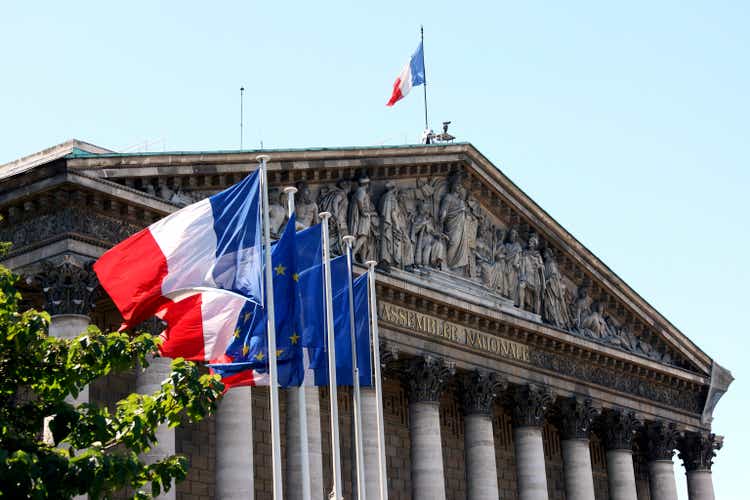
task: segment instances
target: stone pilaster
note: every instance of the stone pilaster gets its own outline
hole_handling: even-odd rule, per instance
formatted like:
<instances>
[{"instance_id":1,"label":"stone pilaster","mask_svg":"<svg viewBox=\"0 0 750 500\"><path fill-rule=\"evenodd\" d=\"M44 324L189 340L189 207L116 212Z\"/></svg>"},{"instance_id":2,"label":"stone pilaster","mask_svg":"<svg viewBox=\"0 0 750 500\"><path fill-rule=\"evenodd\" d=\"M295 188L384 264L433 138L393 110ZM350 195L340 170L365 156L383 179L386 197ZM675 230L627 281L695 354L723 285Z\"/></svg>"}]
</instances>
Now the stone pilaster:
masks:
<instances>
[{"instance_id":1,"label":"stone pilaster","mask_svg":"<svg viewBox=\"0 0 750 500\"><path fill-rule=\"evenodd\" d=\"M552 395L545 389L532 385L513 387L510 392L510 400L514 441L515 445L519 500L548 500L548 494L542 432L542 428L547 412L553 401Z\"/></svg>"},{"instance_id":2,"label":"stone pilaster","mask_svg":"<svg viewBox=\"0 0 750 500\"><path fill-rule=\"evenodd\" d=\"M715 496L712 479L711 469L716 452L723 446L723 438L707 432L686 432L684 436L678 441L679 457L683 462L686 471L688 487L688 496L690 500L714 500Z\"/></svg>"},{"instance_id":3,"label":"stone pilaster","mask_svg":"<svg viewBox=\"0 0 750 500\"><path fill-rule=\"evenodd\" d=\"M464 374L459 380L462 406L465 417L465 442L467 489L467 499L472 500L493 500L499 498L493 428L492 427L492 410L494 402L499 393L507 387L507 383L494 373L484 374L478 371Z\"/></svg>"},{"instance_id":4,"label":"stone pilaster","mask_svg":"<svg viewBox=\"0 0 750 500\"><path fill-rule=\"evenodd\" d=\"M412 484L414 498L428 498L438 500L446 498L439 412L439 399L451 372L441 359L432 357L409 359L404 381L409 390Z\"/></svg>"},{"instance_id":5,"label":"stone pilaster","mask_svg":"<svg viewBox=\"0 0 750 500\"><path fill-rule=\"evenodd\" d=\"M610 498L614 500L637 500L637 494L633 460L632 447L633 439L640 424L633 412L611 409L604 411L600 420L600 432L603 439L606 451L607 464Z\"/></svg>"},{"instance_id":6,"label":"stone pilaster","mask_svg":"<svg viewBox=\"0 0 750 500\"><path fill-rule=\"evenodd\" d=\"M659 421L647 423L645 429L645 447L648 459L649 481L652 500L677 500L677 490L674 472L673 457L679 435L674 423L669 424Z\"/></svg>"},{"instance_id":7,"label":"stone pilaster","mask_svg":"<svg viewBox=\"0 0 750 500\"><path fill-rule=\"evenodd\" d=\"M593 421L597 414L590 400L581 400L573 397L560 400L558 404L558 426L560 433L563 458L566 498L585 500L595 500L592 464L590 454L589 439Z\"/></svg>"}]
</instances>

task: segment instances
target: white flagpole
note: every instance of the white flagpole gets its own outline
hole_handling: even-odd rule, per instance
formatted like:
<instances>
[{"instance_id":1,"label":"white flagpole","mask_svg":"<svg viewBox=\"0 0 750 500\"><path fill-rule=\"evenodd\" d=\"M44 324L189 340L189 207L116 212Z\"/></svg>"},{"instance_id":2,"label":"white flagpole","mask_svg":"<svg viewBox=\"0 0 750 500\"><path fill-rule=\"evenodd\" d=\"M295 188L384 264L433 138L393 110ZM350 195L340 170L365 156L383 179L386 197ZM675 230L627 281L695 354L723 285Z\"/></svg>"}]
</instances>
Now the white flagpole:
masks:
<instances>
[{"instance_id":1,"label":"white flagpole","mask_svg":"<svg viewBox=\"0 0 750 500\"><path fill-rule=\"evenodd\" d=\"M303 487L303 500L311 500L310 470L309 459L308 434L307 421L306 401L304 381L298 388L290 388L289 391L296 391L299 405L298 412L300 443L301 463ZM288 212L288 217L291 218L295 211L295 201L294 196L298 189L290 185L282 190L287 194Z\"/></svg>"},{"instance_id":2,"label":"white flagpole","mask_svg":"<svg viewBox=\"0 0 750 500\"><path fill-rule=\"evenodd\" d=\"M282 473L280 432L279 393L278 380L276 346L275 318L270 231L268 207L267 162L271 157L267 155L259 155L255 158L260 162L263 205L262 209L265 252L265 274L267 313L268 350L269 369L270 403L272 442L273 488L274 500L283 500Z\"/></svg>"},{"instance_id":3,"label":"white flagpole","mask_svg":"<svg viewBox=\"0 0 750 500\"><path fill-rule=\"evenodd\" d=\"M387 476L385 447L382 387L378 325L375 280L375 269L376 261L371 260L366 262L368 269L368 290L370 302L370 322L373 347L376 400L379 464L380 494L380 500L388 500Z\"/></svg>"},{"instance_id":4,"label":"white flagpole","mask_svg":"<svg viewBox=\"0 0 750 500\"><path fill-rule=\"evenodd\" d=\"M341 465L337 395L336 357L335 350L335 337L333 315L333 298L331 276L328 220L331 216L331 212L323 212L319 214L322 223L323 253L326 317L328 359L329 369L329 389L331 428L332 455L333 469L333 491L335 500L343 500L343 489Z\"/></svg>"},{"instance_id":5,"label":"white flagpole","mask_svg":"<svg viewBox=\"0 0 750 500\"><path fill-rule=\"evenodd\" d=\"M357 498L360 500L366 500L366 491L364 481L364 465L361 404L360 391L359 372L357 360L357 349L355 311L353 290L352 263L352 245L355 238L350 235L342 237L345 243L346 249L348 272L348 284L349 288L348 292L350 323L352 361L353 391L353 419L356 466L356 474Z\"/></svg>"}]
</instances>

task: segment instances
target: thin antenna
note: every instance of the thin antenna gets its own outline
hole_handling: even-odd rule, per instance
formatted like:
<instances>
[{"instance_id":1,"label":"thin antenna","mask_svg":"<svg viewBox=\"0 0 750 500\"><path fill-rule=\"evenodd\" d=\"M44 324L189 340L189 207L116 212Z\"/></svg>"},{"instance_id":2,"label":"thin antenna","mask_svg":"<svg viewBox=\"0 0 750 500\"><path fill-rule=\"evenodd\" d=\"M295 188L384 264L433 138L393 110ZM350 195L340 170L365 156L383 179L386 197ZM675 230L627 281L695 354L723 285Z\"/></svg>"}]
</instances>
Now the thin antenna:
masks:
<instances>
[{"instance_id":1,"label":"thin antenna","mask_svg":"<svg viewBox=\"0 0 750 500\"><path fill-rule=\"evenodd\" d=\"M424 83L423 87L424 93L424 106L425 126L425 130L429 130L428 121L427 96L427 86L426 67L424 55L424 32L423 27L424 26L420 25L420 30L422 50L422 54L423 60L422 62L424 70Z\"/></svg>"},{"instance_id":2,"label":"thin antenna","mask_svg":"<svg viewBox=\"0 0 750 500\"><path fill-rule=\"evenodd\" d=\"M240 146L240 150L244 149L243 148L243 141L244 135L243 131L244 121L244 86L241 86L240 91Z\"/></svg>"}]
</instances>

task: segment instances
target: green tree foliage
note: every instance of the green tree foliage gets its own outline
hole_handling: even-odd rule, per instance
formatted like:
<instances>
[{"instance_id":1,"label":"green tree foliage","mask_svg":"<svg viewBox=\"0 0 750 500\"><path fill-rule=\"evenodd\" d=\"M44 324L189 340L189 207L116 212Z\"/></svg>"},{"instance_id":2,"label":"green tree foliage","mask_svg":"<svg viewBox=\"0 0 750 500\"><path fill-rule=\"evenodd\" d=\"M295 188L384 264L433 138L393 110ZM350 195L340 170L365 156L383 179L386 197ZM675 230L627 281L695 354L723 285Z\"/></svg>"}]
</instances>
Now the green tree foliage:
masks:
<instances>
[{"instance_id":1,"label":"green tree foliage","mask_svg":"<svg viewBox=\"0 0 750 500\"><path fill-rule=\"evenodd\" d=\"M20 311L21 296L15 285L17 278L0 265L0 498L66 498L86 493L92 498L110 498L116 491L128 488L139 498L148 498L168 489L173 482L183 480L187 471L187 459L181 456L171 456L152 464L146 464L138 457L156 444L155 433L159 425L166 422L173 427L187 421L199 421L214 410L223 387L216 376L201 375L195 365L180 358L173 361L171 374L162 384L159 391L151 395L132 394L118 402L113 412L92 403L73 406L68 401L97 378L147 365L148 356L157 352L157 339L145 333L132 337L125 333L103 333L93 326L72 341L48 337L49 314L33 310ZM54 443L45 443L41 434L46 420Z\"/></svg>"}]
</instances>

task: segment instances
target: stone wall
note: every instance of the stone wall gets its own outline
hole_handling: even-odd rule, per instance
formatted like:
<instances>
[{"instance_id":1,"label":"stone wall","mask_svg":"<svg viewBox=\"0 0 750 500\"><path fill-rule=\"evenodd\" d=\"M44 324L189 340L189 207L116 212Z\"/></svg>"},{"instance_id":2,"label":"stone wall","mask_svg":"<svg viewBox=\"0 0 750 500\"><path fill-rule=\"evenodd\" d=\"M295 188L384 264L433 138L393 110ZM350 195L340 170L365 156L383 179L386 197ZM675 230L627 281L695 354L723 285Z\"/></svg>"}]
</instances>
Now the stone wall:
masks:
<instances>
[{"instance_id":1,"label":"stone wall","mask_svg":"<svg viewBox=\"0 0 750 500\"><path fill-rule=\"evenodd\" d=\"M215 498L216 474L215 466L216 462L216 450L215 417L211 416L199 423L180 426L175 429L176 453L185 455L190 463L186 479L177 485L177 500L208 500Z\"/></svg>"},{"instance_id":2,"label":"stone wall","mask_svg":"<svg viewBox=\"0 0 750 500\"><path fill-rule=\"evenodd\" d=\"M461 500L466 498L467 489L466 482L464 435L464 418L458 403L458 395L452 390L445 390L440 401L441 438L443 453L443 461L446 497L447 500Z\"/></svg>"},{"instance_id":3,"label":"stone wall","mask_svg":"<svg viewBox=\"0 0 750 500\"><path fill-rule=\"evenodd\" d=\"M518 497L517 488L516 464L510 414L497 402L494 407L493 424L494 440L495 446L497 470L500 498L507 500L517 500Z\"/></svg>"},{"instance_id":4,"label":"stone wall","mask_svg":"<svg viewBox=\"0 0 750 500\"><path fill-rule=\"evenodd\" d=\"M565 485L563 467L562 454L559 433L556 427L548 422L546 422L543 428L543 441L547 481L549 496L549 500L565 500Z\"/></svg>"},{"instance_id":5,"label":"stone wall","mask_svg":"<svg viewBox=\"0 0 750 500\"><path fill-rule=\"evenodd\" d=\"M595 496L596 500L609 500L608 479L607 474L606 453L602 444L598 436L592 433L590 439L590 452L592 465L594 484Z\"/></svg>"},{"instance_id":6,"label":"stone wall","mask_svg":"<svg viewBox=\"0 0 750 500\"><path fill-rule=\"evenodd\" d=\"M383 397L388 485L389 499L398 500L411 499L411 459L410 455L411 445L408 423L409 418L406 393L400 382L395 379L385 379L383 385Z\"/></svg>"}]
</instances>

